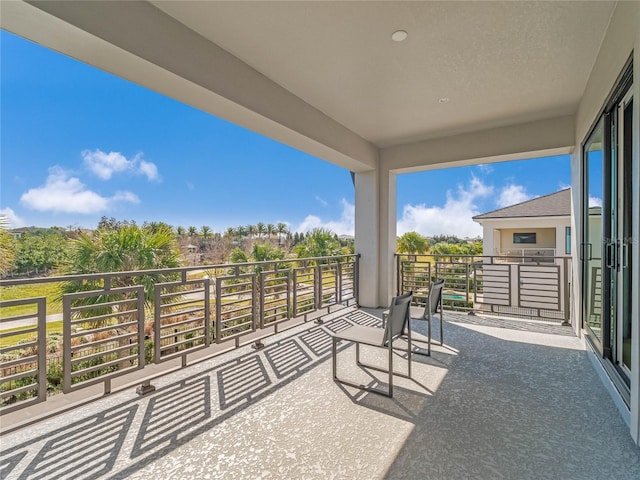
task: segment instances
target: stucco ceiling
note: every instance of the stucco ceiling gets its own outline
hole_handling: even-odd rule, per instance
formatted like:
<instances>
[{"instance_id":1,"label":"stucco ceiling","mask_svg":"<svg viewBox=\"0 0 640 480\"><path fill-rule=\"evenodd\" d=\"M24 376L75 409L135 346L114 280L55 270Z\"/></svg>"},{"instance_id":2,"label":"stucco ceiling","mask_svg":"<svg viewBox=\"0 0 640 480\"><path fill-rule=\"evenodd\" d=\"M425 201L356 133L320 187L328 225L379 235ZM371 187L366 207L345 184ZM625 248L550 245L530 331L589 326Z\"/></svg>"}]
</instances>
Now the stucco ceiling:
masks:
<instances>
[{"instance_id":1,"label":"stucco ceiling","mask_svg":"<svg viewBox=\"0 0 640 480\"><path fill-rule=\"evenodd\" d=\"M537 120L575 113L616 2L204 2L160 1L152 3L159 9L235 56L306 102L379 147L520 122ZM400 44L391 40L391 33L399 29L407 30L409 37Z\"/></svg>"}]
</instances>

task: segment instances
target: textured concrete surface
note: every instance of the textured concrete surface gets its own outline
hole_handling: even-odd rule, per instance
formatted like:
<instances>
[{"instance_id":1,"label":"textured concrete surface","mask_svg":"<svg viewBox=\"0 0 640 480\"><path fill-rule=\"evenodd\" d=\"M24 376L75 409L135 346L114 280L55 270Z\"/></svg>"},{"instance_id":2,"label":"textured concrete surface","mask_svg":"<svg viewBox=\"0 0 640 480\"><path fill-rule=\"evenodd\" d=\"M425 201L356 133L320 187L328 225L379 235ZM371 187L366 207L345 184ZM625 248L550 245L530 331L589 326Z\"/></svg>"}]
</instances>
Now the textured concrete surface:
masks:
<instances>
[{"instance_id":1,"label":"textured concrete surface","mask_svg":"<svg viewBox=\"0 0 640 480\"><path fill-rule=\"evenodd\" d=\"M445 315L445 346L435 346L432 358L414 355L414 379L396 378L394 399L341 386L332 381L329 333L355 323L376 324L379 320L365 312L354 311L320 325L303 325L269 339L266 348L257 352L247 347L155 380L157 391L141 399L131 389L1 437L0 478L36 478L235 479L266 478L307 479L499 479L627 479L640 479L640 450L633 443L625 425L570 328L536 321L490 319L449 313ZM366 384L384 386L384 374L361 370L354 364L355 348L343 343L339 355L339 375ZM384 349L363 348L363 360L383 366L387 362ZM406 359L396 355L397 368L406 371ZM417 330L424 331L423 322L415 322Z\"/></svg>"}]
</instances>

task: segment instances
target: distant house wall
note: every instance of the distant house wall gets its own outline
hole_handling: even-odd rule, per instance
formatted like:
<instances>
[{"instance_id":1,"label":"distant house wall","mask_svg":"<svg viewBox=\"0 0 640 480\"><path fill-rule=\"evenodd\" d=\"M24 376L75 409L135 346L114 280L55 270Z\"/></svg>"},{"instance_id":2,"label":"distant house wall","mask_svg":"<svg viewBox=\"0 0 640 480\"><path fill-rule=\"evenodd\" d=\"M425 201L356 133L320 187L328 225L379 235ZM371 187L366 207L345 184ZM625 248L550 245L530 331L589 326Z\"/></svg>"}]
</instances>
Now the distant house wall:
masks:
<instances>
[{"instance_id":1,"label":"distant house wall","mask_svg":"<svg viewBox=\"0 0 640 480\"><path fill-rule=\"evenodd\" d=\"M480 221L483 227L483 255L495 255L509 251L540 248L554 248L556 257L567 255L565 246L566 228L571 226L571 219L569 215L565 217L539 217L521 218L487 219ZM524 233L537 232L536 244L513 244L513 236L515 232Z\"/></svg>"},{"instance_id":2,"label":"distant house wall","mask_svg":"<svg viewBox=\"0 0 640 480\"><path fill-rule=\"evenodd\" d=\"M513 250L529 248L551 248L556 249L556 228L535 228L504 229L499 229L498 231L500 235L500 243L502 250ZM536 242L524 244L522 243L514 243L513 241L515 233L536 233Z\"/></svg>"}]
</instances>

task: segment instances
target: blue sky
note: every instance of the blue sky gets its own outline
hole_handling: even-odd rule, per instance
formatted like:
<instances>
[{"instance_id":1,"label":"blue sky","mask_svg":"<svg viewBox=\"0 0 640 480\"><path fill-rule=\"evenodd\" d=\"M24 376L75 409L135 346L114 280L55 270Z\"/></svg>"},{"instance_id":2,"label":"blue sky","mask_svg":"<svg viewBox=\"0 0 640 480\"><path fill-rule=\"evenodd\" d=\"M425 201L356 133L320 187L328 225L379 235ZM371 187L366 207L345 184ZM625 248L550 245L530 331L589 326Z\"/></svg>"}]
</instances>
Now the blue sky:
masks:
<instances>
[{"instance_id":1,"label":"blue sky","mask_svg":"<svg viewBox=\"0 0 640 480\"><path fill-rule=\"evenodd\" d=\"M354 188L348 171L114 76L2 31L0 35L1 60L0 211L9 217L13 227L28 225L94 227L102 215L142 221L164 221L175 226L208 226L219 232L230 226L286 222L292 231L304 231L321 225L340 233L353 233ZM441 233L474 236L481 234L481 227L470 219L473 215L555 191L570 184L569 156L546 158L407 174L398 176L398 233L414 230L426 235Z\"/></svg>"}]
</instances>

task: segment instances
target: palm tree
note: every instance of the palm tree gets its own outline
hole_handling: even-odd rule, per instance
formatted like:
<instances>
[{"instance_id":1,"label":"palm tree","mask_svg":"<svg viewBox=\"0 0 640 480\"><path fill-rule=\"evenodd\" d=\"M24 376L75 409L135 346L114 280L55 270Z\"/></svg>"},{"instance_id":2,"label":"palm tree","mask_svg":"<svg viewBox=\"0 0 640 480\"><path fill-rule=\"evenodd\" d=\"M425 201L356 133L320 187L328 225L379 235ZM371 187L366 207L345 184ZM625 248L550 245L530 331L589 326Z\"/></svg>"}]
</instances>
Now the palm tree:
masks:
<instances>
[{"instance_id":1,"label":"palm tree","mask_svg":"<svg viewBox=\"0 0 640 480\"><path fill-rule=\"evenodd\" d=\"M262 222L258 222L256 226L256 231L258 235L259 239L260 238L266 233L266 227L264 223Z\"/></svg>"},{"instance_id":2,"label":"palm tree","mask_svg":"<svg viewBox=\"0 0 640 480\"><path fill-rule=\"evenodd\" d=\"M245 252L241 249L236 247L230 254L229 261L232 263L246 263L249 261L247 256Z\"/></svg>"},{"instance_id":3,"label":"palm tree","mask_svg":"<svg viewBox=\"0 0 640 480\"><path fill-rule=\"evenodd\" d=\"M205 225L201 227L200 231L201 241L201 247L204 247L207 251L210 250L211 244L212 233L211 228Z\"/></svg>"},{"instance_id":4,"label":"palm tree","mask_svg":"<svg viewBox=\"0 0 640 480\"><path fill-rule=\"evenodd\" d=\"M241 238L242 238L246 237L249 233L248 227L246 226L238 226L236 229L237 235Z\"/></svg>"},{"instance_id":5,"label":"palm tree","mask_svg":"<svg viewBox=\"0 0 640 480\"><path fill-rule=\"evenodd\" d=\"M288 233L288 228L286 224L281 222L279 222L276 226L276 230L279 235L282 235Z\"/></svg>"},{"instance_id":6,"label":"palm tree","mask_svg":"<svg viewBox=\"0 0 640 480\"><path fill-rule=\"evenodd\" d=\"M278 235L279 243L281 246L283 242L283 236L287 236L285 235L290 232L288 232L288 228L286 224L282 222L278 222L276 226L276 231Z\"/></svg>"},{"instance_id":7,"label":"palm tree","mask_svg":"<svg viewBox=\"0 0 640 480\"><path fill-rule=\"evenodd\" d=\"M159 269L180 267L180 254L171 228L153 230L135 225L127 225L115 230L97 230L93 236L81 233L77 240L72 240L68 270L68 274L81 274ZM176 275L150 274L138 276L120 276L111 278L111 288L144 285L146 303L149 307L154 301L154 285ZM89 280L81 283L68 281L62 288L64 293L101 289L101 280ZM103 303L96 301L95 296L90 303Z\"/></svg>"},{"instance_id":8,"label":"palm tree","mask_svg":"<svg viewBox=\"0 0 640 480\"><path fill-rule=\"evenodd\" d=\"M237 230L233 227L228 227L224 235L232 239L237 236Z\"/></svg>"},{"instance_id":9,"label":"palm tree","mask_svg":"<svg viewBox=\"0 0 640 480\"><path fill-rule=\"evenodd\" d=\"M69 274L82 274L127 271L151 270L180 267L180 255L172 228L162 227L155 230L134 225L125 225L115 230L101 229L96 231L93 237L82 233L73 243L70 256ZM114 293L106 289L101 295L81 297L72 301L72 307L86 307L75 311L75 318L86 318L93 329L114 324L112 329L116 334L110 334L119 347L115 353L117 359L123 359L117 364L121 370L131 366L130 360L125 359L144 346L131 343L131 324L138 322L138 311L134 308L129 311L123 310L123 301L136 299L138 294L134 291ZM153 273L142 275L123 275L110 277L110 289L141 285L144 289L144 298L148 309L155 301L155 284L178 279L180 274ZM67 282L61 286L61 294L103 289L101 279ZM179 297L173 297L170 301L176 301ZM120 327L121 323L130 325Z\"/></svg>"},{"instance_id":10,"label":"palm tree","mask_svg":"<svg viewBox=\"0 0 640 480\"><path fill-rule=\"evenodd\" d=\"M334 233L327 229L321 228L316 228L307 234L304 240L296 246L296 252L300 258L307 257L317 257L338 255L342 254L339 241Z\"/></svg>"},{"instance_id":11,"label":"palm tree","mask_svg":"<svg viewBox=\"0 0 640 480\"><path fill-rule=\"evenodd\" d=\"M177 236L181 238L185 236L186 232L185 228L181 226L179 226L176 228L176 232Z\"/></svg>"},{"instance_id":12,"label":"palm tree","mask_svg":"<svg viewBox=\"0 0 640 480\"><path fill-rule=\"evenodd\" d=\"M151 230L154 231L162 229L167 229L172 230L171 226L164 222L158 221L154 221L150 222L144 222L143 227Z\"/></svg>"},{"instance_id":13,"label":"palm tree","mask_svg":"<svg viewBox=\"0 0 640 480\"><path fill-rule=\"evenodd\" d=\"M253 225L247 225L246 230L247 228L247 233L250 238L252 238L256 235L257 231L257 227Z\"/></svg>"},{"instance_id":14,"label":"palm tree","mask_svg":"<svg viewBox=\"0 0 640 480\"><path fill-rule=\"evenodd\" d=\"M285 256L285 252L275 247L270 243L264 243L256 242L253 246L250 255L247 255L241 248L235 248L231 253L228 260L232 263L237 263L260 262L272 260L282 260ZM254 271L258 273L262 270L262 266L254 266Z\"/></svg>"},{"instance_id":15,"label":"palm tree","mask_svg":"<svg viewBox=\"0 0 640 480\"><path fill-rule=\"evenodd\" d=\"M397 250L399 253L420 254L426 253L429 249L429 243L426 238L416 232L408 232L399 237L397 243Z\"/></svg>"},{"instance_id":16,"label":"palm tree","mask_svg":"<svg viewBox=\"0 0 640 480\"><path fill-rule=\"evenodd\" d=\"M188 233L189 237L193 237L197 235L197 228L194 226L189 226L187 232L188 230Z\"/></svg>"},{"instance_id":17,"label":"palm tree","mask_svg":"<svg viewBox=\"0 0 640 480\"><path fill-rule=\"evenodd\" d=\"M271 243L255 243L253 246L251 256L254 262L259 262L273 260L279 260L284 258L284 252L279 249L274 247Z\"/></svg>"},{"instance_id":18,"label":"palm tree","mask_svg":"<svg viewBox=\"0 0 640 480\"><path fill-rule=\"evenodd\" d=\"M276 229L275 225L271 223L270 223L266 225L266 232L268 236L269 240L271 238L274 233L275 233Z\"/></svg>"},{"instance_id":19,"label":"palm tree","mask_svg":"<svg viewBox=\"0 0 640 480\"><path fill-rule=\"evenodd\" d=\"M205 225L201 227L200 234L205 241L212 237L212 233L211 228Z\"/></svg>"}]
</instances>

